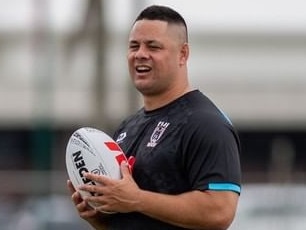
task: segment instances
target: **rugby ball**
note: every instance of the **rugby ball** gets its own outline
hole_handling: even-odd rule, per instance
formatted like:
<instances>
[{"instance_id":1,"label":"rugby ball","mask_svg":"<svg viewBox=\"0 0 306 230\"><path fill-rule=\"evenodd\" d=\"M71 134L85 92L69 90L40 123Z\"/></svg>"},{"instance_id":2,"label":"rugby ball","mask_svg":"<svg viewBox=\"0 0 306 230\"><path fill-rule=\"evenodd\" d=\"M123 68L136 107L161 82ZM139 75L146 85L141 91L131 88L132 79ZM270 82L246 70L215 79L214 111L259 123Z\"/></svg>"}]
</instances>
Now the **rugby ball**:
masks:
<instances>
[{"instance_id":1,"label":"rugby ball","mask_svg":"<svg viewBox=\"0 0 306 230\"><path fill-rule=\"evenodd\" d=\"M94 128L84 127L77 130L71 135L66 148L66 166L69 178L71 181L75 189L79 191L82 197L96 195L85 191L78 190L78 186L85 184L95 185L95 182L88 179L83 176L83 172L90 172L95 174L108 176L114 179L121 179L120 165L122 161L127 161L125 155L117 143L112 138L102 131ZM88 204L93 207L97 206L93 203Z\"/></svg>"}]
</instances>

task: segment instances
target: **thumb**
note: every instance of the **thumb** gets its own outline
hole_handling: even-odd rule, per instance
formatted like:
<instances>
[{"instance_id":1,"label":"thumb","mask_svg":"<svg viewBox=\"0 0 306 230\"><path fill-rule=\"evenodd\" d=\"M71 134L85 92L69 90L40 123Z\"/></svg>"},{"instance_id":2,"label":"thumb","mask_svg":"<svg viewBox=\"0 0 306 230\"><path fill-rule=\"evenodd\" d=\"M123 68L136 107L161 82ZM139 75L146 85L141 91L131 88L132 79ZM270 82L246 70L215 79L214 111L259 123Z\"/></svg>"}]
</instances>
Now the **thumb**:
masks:
<instances>
[{"instance_id":1,"label":"thumb","mask_svg":"<svg viewBox=\"0 0 306 230\"><path fill-rule=\"evenodd\" d=\"M131 173L133 170L133 169L136 159L134 156L130 156L128 159L128 163L130 168Z\"/></svg>"},{"instance_id":2,"label":"thumb","mask_svg":"<svg viewBox=\"0 0 306 230\"><path fill-rule=\"evenodd\" d=\"M130 176L131 174L128 162L126 161L122 161L120 165L122 176L122 177L126 176Z\"/></svg>"}]
</instances>

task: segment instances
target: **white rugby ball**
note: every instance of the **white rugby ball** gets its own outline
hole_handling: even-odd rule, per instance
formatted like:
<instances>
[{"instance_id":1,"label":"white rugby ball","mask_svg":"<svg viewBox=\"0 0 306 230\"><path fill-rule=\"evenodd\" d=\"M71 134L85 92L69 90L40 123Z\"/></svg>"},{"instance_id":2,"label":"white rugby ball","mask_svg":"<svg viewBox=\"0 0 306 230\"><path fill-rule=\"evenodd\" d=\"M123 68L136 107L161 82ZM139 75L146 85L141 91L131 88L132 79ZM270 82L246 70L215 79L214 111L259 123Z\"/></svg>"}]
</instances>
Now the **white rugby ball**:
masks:
<instances>
[{"instance_id":1,"label":"white rugby ball","mask_svg":"<svg viewBox=\"0 0 306 230\"><path fill-rule=\"evenodd\" d=\"M75 189L77 189L79 185L86 184L95 184L97 183L82 176L84 172L89 172L101 175L105 175L115 179L121 179L120 165L123 160L127 161L125 155L117 143L112 138L102 131L94 128L84 127L75 131L69 139L66 149L66 166L69 178L71 181ZM79 190L82 197L95 195L88 192ZM93 207L97 206L93 203L89 204Z\"/></svg>"}]
</instances>

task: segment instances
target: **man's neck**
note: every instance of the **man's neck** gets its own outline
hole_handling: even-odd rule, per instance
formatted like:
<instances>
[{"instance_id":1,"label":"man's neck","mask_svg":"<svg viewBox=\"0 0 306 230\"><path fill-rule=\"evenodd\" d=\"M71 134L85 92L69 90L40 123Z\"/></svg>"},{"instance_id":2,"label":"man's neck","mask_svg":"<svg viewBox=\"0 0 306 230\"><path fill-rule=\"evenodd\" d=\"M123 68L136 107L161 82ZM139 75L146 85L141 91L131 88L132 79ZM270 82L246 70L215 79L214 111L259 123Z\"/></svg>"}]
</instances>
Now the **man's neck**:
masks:
<instances>
[{"instance_id":1,"label":"man's neck","mask_svg":"<svg viewBox=\"0 0 306 230\"><path fill-rule=\"evenodd\" d=\"M147 111L151 111L162 107L168 104L187 93L191 90L189 86L186 86L186 87L180 90L178 90L168 91L163 94L157 95L148 95L150 96L143 95L144 105L145 110Z\"/></svg>"}]
</instances>

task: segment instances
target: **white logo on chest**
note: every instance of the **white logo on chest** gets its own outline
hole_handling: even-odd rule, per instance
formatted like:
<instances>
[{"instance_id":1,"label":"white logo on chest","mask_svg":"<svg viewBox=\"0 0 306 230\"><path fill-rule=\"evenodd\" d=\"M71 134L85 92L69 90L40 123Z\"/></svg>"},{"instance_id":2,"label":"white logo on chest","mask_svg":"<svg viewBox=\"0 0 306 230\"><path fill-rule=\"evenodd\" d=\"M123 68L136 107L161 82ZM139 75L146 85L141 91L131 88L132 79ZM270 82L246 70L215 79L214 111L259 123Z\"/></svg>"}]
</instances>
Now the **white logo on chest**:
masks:
<instances>
[{"instance_id":1,"label":"white logo on chest","mask_svg":"<svg viewBox=\"0 0 306 230\"><path fill-rule=\"evenodd\" d=\"M147 147L155 147L157 144L157 142L161 137L166 129L169 125L171 123L160 121L155 128L150 138L150 142L147 143Z\"/></svg>"},{"instance_id":2,"label":"white logo on chest","mask_svg":"<svg viewBox=\"0 0 306 230\"><path fill-rule=\"evenodd\" d=\"M124 133L120 133L120 134L117 138L116 142L118 143L123 141L126 137L127 136L126 132L122 132Z\"/></svg>"}]
</instances>

